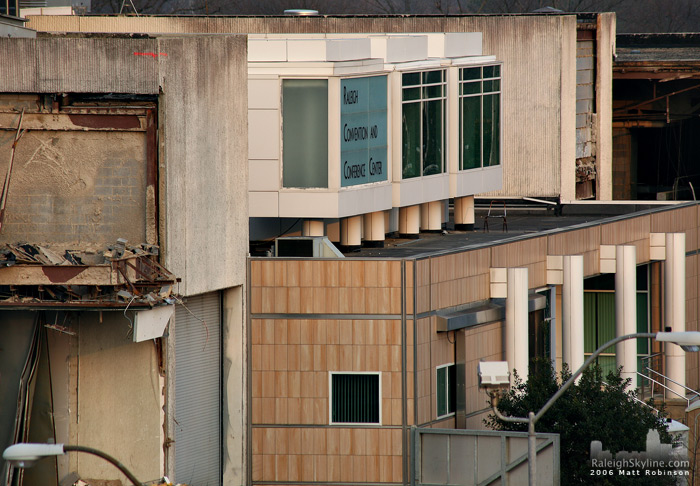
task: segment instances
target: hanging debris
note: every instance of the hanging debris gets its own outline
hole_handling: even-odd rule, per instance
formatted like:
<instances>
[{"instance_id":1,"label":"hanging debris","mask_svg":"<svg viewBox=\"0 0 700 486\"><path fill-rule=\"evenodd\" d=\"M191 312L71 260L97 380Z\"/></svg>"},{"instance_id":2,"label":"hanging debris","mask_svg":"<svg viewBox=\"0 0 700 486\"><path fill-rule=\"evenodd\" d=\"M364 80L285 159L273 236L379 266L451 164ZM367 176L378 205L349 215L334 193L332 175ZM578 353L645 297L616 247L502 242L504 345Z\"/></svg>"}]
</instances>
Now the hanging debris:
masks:
<instances>
[{"instance_id":1,"label":"hanging debris","mask_svg":"<svg viewBox=\"0 0 700 486\"><path fill-rule=\"evenodd\" d=\"M47 247L28 243L6 244L0 248L0 307L33 304L39 306L53 305L79 307L122 307L127 306L145 308L174 303L177 297L174 287L179 280L158 262L159 248L153 245L129 245L126 239L119 238L115 244L101 251L67 250L61 255Z\"/></svg>"}]
</instances>

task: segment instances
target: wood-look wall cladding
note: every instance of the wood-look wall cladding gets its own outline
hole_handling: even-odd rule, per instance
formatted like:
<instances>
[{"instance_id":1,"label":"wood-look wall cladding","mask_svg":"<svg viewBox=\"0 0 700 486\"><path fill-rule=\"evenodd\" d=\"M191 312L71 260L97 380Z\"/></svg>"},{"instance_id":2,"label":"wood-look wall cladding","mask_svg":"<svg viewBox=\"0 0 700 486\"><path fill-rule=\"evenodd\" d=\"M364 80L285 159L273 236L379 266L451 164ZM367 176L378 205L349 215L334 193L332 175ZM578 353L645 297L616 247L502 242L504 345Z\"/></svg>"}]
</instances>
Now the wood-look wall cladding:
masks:
<instances>
[{"instance_id":1,"label":"wood-look wall cladding","mask_svg":"<svg viewBox=\"0 0 700 486\"><path fill-rule=\"evenodd\" d=\"M403 260L361 259L327 260L297 259L250 259L250 345L252 441L252 473L254 482L277 481L288 485L303 482L401 482L404 464L409 461L407 444L402 442L402 428L414 425L429 427L454 427L456 416L437 417L437 367L457 362L456 341L465 349L466 427L481 429L488 410L487 395L478 389L477 361L503 359L503 322L494 322L451 333L437 332L435 311L490 299L490 268L528 267L530 289L546 286L547 256L583 254L586 277L600 274L600 245L636 245L638 263L649 263L650 233L686 232L686 329L698 330L700 261L697 255L698 207L689 206L608 221L476 249ZM329 371L365 371L381 373L381 426L341 426L329 424ZM689 354L687 361L688 386L697 387L700 378L698 357Z\"/></svg>"}]
</instances>

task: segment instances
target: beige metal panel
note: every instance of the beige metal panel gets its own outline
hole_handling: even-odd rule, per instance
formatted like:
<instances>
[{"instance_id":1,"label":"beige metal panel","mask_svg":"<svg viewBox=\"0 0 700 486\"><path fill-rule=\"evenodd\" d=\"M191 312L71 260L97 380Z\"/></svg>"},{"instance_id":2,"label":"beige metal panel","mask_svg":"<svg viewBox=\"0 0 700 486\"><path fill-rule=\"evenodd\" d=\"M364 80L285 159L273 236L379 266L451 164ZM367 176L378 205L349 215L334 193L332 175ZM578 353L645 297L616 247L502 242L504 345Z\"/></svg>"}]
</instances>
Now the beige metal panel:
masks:
<instances>
[{"instance_id":1,"label":"beige metal panel","mask_svg":"<svg viewBox=\"0 0 700 486\"><path fill-rule=\"evenodd\" d=\"M522 267L530 264L542 262L546 268L547 244L546 238L533 238L526 240L520 241L503 245L495 246L491 248L491 265L495 268Z\"/></svg>"},{"instance_id":2,"label":"beige metal panel","mask_svg":"<svg viewBox=\"0 0 700 486\"><path fill-rule=\"evenodd\" d=\"M651 232L656 233L669 233L686 232L686 247L688 251L694 250L698 248L698 235L697 228L700 224L694 223L697 219L698 209L696 205L691 207L681 208L674 210L650 215L651 219Z\"/></svg>"},{"instance_id":3,"label":"beige metal panel","mask_svg":"<svg viewBox=\"0 0 700 486\"><path fill-rule=\"evenodd\" d=\"M581 254L590 251L596 250L600 244L600 226L596 226L579 230L560 233L548 236L548 246L547 251L549 255L566 255Z\"/></svg>"},{"instance_id":4,"label":"beige metal panel","mask_svg":"<svg viewBox=\"0 0 700 486\"><path fill-rule=\"evenodd\" d=\"M602 225L601 228L601 239L600 243L603 245L614 245L631 244L636 241L646 241L648 248L648 242L651 226L651 220L650 216L641 216L639 217Z\"/></svg>"},{"instance_id":5,"label":"beige metal panel","mask_svg":"<svg viewBox=\"0 0 700 486\"><path fill-rule=\"evenodd\" d=\"M35 67L35 61L37 54L37 46L36 39L12 39L2 38L0 41L0 47L6 59L19 60L25 59L34 61L30 63L20 62L0 62L0 92L23 92L28 93L34 91L34 87L37 85L38 73Z\"/></svg>"}]
</instances>

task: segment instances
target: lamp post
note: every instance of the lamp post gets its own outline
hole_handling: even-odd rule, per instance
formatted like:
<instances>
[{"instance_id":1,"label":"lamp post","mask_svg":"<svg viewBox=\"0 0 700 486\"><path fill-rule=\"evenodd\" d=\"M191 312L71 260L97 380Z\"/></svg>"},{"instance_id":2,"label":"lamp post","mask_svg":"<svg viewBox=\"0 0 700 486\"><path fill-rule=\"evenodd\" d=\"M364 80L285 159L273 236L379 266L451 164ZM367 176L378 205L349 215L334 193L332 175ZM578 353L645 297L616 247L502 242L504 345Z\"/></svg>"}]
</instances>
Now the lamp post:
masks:
<instances>
[{"instance_id":1,"label":"lamp post","mask_svg":"<svg viewBox=\"0 0 700 486\"><path fill-rule=\"evenodd\" d=\"M507 417L501 414L497 407L497 395L492 392L492 404L495 415L502 421L514 423L528 423L528 474L530 486L536 486L536 443L535 424L543 415L565 392L574 382L579 375L607 348L625 340L641 338L652 338L664 342L669 342L679 345L685 352L695 352L700 351L700 332L690 331L682 332L634 333L617 337L609 341L600 347L582 364L537 413L529 412L528 417Z\"/></svg>"},{"instance_id":2,"label":"lamp post","mask_svg":"<svg viewBox=\"0 0 700 486\"><path fill-rule=\"evenodd\" d=\"M37 461L45 457L62 455L70 451L83 452L98 456L106 460L115 466L136 486L143 486L143 483L138 480L120 461L100 450L84 446L63 444L23 443L18 443L7 448L3 453L3 458L16 467L30 467Z\"/></svg>"}]
</instances>

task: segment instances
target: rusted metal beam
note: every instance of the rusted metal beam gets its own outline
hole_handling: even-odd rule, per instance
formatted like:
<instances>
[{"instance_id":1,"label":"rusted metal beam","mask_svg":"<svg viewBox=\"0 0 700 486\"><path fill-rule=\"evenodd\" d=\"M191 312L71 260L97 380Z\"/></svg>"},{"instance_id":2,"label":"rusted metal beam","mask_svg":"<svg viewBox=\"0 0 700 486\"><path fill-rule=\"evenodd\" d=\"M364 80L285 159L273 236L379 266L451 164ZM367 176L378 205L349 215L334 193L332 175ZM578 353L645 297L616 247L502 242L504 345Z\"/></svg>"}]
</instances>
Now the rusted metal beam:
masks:
<instances>
[{"instance_id":1,"label":"rusted metal beam","mask_svg":"<svg viewBox=\"0 0 700 486\"><path fill-rule=\"evenodd\" d=\"M22 128L25 110L23 108L21 112L13 143L12 145L10 159L5 179L0 196L0 233L2 230L4 219L7 199L9 191L10 180L13 167L16 150L16 147L23 133Z\"/></svg>"},{"instance_id":2,"label":"rusted metal beam","mask_svg":"<svg viewBox=\"0 0 700 486\"><path fill-rule=\"evenodd\" d=\"M625 106L617 109L613 112L614 115L618 113L626 111L640 107L648 104L657 101L689 91L700 88L700 84L694 86L661 95L648 100L630 105Z\"/></svg>"},{"instance_id":3,"label":"rusted metal beam","mask_svg":"<svg viewBox=\"0 0 700 486\"><path fill-rule=\"evenodd\" d=\"M66 131L86 129L104 131L146 131L147 123L145 113L141 115L134 114L124 115L71 114L61 113L25 113L23 126L29 130ZM13 115L9 113L0 113L0 129L7 129L13 125Z\"/></svg>"}]
</instances>

